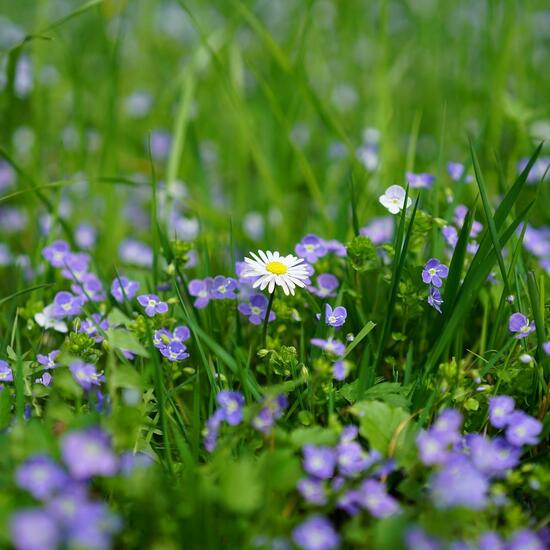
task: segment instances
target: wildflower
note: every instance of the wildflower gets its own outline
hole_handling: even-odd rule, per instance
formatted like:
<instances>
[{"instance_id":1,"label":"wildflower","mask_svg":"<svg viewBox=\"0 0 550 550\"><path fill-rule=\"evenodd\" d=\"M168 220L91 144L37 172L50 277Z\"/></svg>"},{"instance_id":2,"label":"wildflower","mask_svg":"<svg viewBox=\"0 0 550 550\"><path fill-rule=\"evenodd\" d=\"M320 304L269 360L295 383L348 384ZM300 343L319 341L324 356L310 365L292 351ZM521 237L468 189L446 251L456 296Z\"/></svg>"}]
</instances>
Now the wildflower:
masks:
<instances>
[{"instance_id":1,"label":"wildflower","mask_svg":"<svg viewBox=\"0 0 550 550\"><path fill-rule=\"evenodd\" d=\"M277 419L281 417L288 404L288 400L284 394L280 394L274 398L266 398L264 401L263 406L259 413L252 421L252 426L259 431L265 433L269 432Z\"/></svg>"},{"instance_id":2,"label":"wildflower","mask_svg":"<svg viewBox=\"0 0 550 550\"><path fill-rule=\"evenodd\" d=\"M321 298L334 297L336 296L336 290L339 286L339 282L337 278L333 275L329 273L324 273L317 276L316 283L317 281L317 287L309 286L308 289L311 293L316 295Z\"/></svg>"},{"instance_id":3,"label":"wildflower","mask_svg":"<svg viewBox=\"0 0 550 550\"><path fill-rule=\"evenodd\" d=\"M408 550L441 550L441 546L437 540L427 534L419 527L414 527L407 530L405 537L406 546Z\"/></svg>"},{"instance_id":4,"label":"wildflower","mask_svg":"<svg viewBox=\"0 0 550 550\"><path fill-rule=\"evenodd\" d=\"M144 452L135 452L128 451L120 454L120 473L125 476L130 476L137 470L142 470L147 468L154 463L154 459L148 454Z\"/></svg>"},{"instance_id":5,"label":"wildflower","mask_svg":"<svg viewBox=\"0 0 550 550\"><path fill-rule=\"evenodd\" d=\"M120 277L114 279L111 286L111 294L115 299L119 303L123 303L125 299L130 300L134 297L138 290L140 286L138 282L130 280L126 277Z\"/></svg>"},{"instance_id":6,"label":"wildflower","mask_svg":"<svg viewBox=\"0 0 550 550\"><path fill-rule=\"evenodd\" d=\"M344 380L347 376L349 374L349 370L350 366L348 362L342 360L338 360L333 363L332 368L332 374L334 379L340 381Z\"/></svg>"},{"instance_id":7,"label":"wildflower","mask_svg":"<svg viewBox=\"0 0 550 550\"><path fill-rule=\"evenodd\" d=\"M236 298L235 292L237 288L237 282L232 278L225 277L220 275L215 277L212 283L212 287L211 292L213 298L218 299L232 299Z\"/></svg>"},{"instance_id":8,"label":"wildflower","mask_svg":"<svg viewBox=\"0 0 550 550\"><path fill-rule=\"evenodd\" d=\"M442 279L445 279L448 275L449 270L447 266L443 264L436 258L432 258L426 263L422 272L422 279L425 284L431 284L437 288L441 287L443 283Z\"/></svg>"},{"instance_id":9,"label":"wildflower","mask_svg":"<svg viewBox=\"0 0 550 550\"><path fill-rule=\"evenodd\" d=\"M240 392L234 391L221 391L216 395L216 400L218 404L224 412L224 420L231 425L239 425L243 418L243 412L242 408L244 404L244 397Z\"/></svg>"},{"instance_id":10,"label":"wildflower","mask_svg":"<svg viewBox=\"0 0 550 550\"><path fill-rule=\"evenodd\" d=\"M166 346L172 341L173 335L167 328L162 328L155 331L153 335L153 344L157 349L161 349Z\"/></svg>"},{"instance_id":11,"label":"wildflower","mask_svg":"<svg viewBox=\"0 0 550 550\"><path fill-rule=\"evenodd\" d=\"M489 476L501 477L509 470L515 467L519 462L521 451L508 443L503 438L499 437L492 439L479 434L471 434L468 438L467 443L472 461L478 470Z\"/></svg>"},{"instance_id":12,"label":"wildflower","mask_svg":"<svg viewBox=\"0 0 550 550\"><path fill-rule=\"evenodd\" d=\"M342 306L338 306L333 310L329 304L325 304L325 323L332 327L338 327L342 326L345 322L347 317L347 312L346 308ZM320 319L320 314L317 314L317 318Z\"/></svg>"},{"instance_id":13,"label":"wildflower","mask_svg":"<svg viewBox=\"0 0 550 550\"><path fill-rule=\"evenodd\" d=\"M492 425L497 428L504 428L509 423L510 415L514 412L515 404L514 399L509 396L503 395L501 396L492 397L489 402L489 418Z\"/></svg>"},{"instance_id":14,"label":"wildflower","mask_svg":"<svg viewBox=\"0 0 550 550\"><path fill-rule=\"evenodd\" d=\"M53 378L52 377L48 372L44 372L41 377L35 379L35 383L45 385L43 386L48 386L50 385Z\"/></svg>"},{"instance_id":15,"label":"wildflower","mask_svg":"<svg viewBox=\"0 0 550 550\"><path fill-rule=\"evenodd\" d=\"M340 442L336 448L338 469L341 474L346 477L353 477L367 469L372 463L372 462L359 443L355 441L349 441L345 442Z\"/></svg>"},{"instance_id":16,"label":"wildflower","mask_svg":"<svg viewBox=\"0 0 550 550\"><path fill-rule=\"evenodd\" d=\"M10 520L10 530L12 542L16 550L55 550L59 547L61 540L61 536L59 528L54 518L44 510L37 508L28 508L17 511L13 514Z\"/></svg>"},{"instance_id":17,"label":"wildflower","mask_svg":"<svg viewBox=\"0 0 550 550\"><path fill-rule=\"evenodd\" d=\"M452 180L456 182L460 181L463 177L465 172L465 168L463 164L454 162L447 162L447 169L448 173ZM472 176L467 176L463 178L466 183L470 183L473 179Z\"/></svg>"},{"instance_id":18,"label":"wildflower","mask_svg":"<svg viewBox=\"0 0 550 550\"><path fill-rule=\"evenodd\" d=\"M190 330L186 325L181 325L174 328L172 337L173 341L182 343L190 339L191 334Z\"/></svg>"},{"instance_id":19,"label":"wildflower","mask_svg":"<svg viewBox=\"0 0 550 550\"><path fill-rule=\"evenodd\" d=\"M80 313L83 301L81 297L75 296L69 292L65 291L61 291L56 294L51 312L52 316L56 318L62 318L68 316L74 316Z\"/></svg>"},{"instance_id":20,"label":"wildflower","mask_svg":"<svg viewBox=\"0 0 550 550\"><path fill-rule=\"evenodd\" d=\"M69 332L66 323L54 317L53 312L54 308L54 304L50 304L41 312L36 313L34 317L37 324L45 329L53 329L58 332L65 333Z\"/></svg>"},{"instance_id":21,"label":"wildflower","mask_svg":"<svg viewBox=\"0 0 550 550\"><path fill-rule=\"evenodd\" d=\"M521 411L514 411L508 418L505 435L508 442L518 447L525 444L534 445L538 443L538 436L542 430L542 423L535 418Z\"/></svg>"},{"instance_id":22,"label":"wildflower","mask_svg":"<svg viewBox=\"0 0 550 550\"><path fill-rule=\"evenodd\" d=\"M508 550L544 550L545 546L537 535L528 529L523 529L516 532L507 543L505 547Z\"/></svg>"},{"instance_id":23,"label":"wildflower","mask_svg":"<svg viewBox=\"0 0 550 550\"><path fill-rule=\"evenodd\" d=\"M485 532L478 537L477 544L477 550L504 550L504 545L502 540L498 534L494 532Z\"/></svg>"},{"instance_id":24,"label":"wildflower","mask_svg":"<svg viewBox=\"0 0 550 550\"><path fill-rule=\"evenodd\" d=\"M392 185L386 190L384 194L379 197L379 202L392 214L397 214L404 208L409 208L412 203L412 199L407 196L407 203L405 206L405 200L406 192L404 188L398 185Z\"/></svg>"},{"instance_id":25,"label":"wildflower","mask_svg":"<svg viewBox=\"0 0 550 550\"><path fill-rule=\"evenodd\" d=\"M116 456L111 448L109 440L105 432L100 429L94 428L86 430L74 431L64 436L61 442L61 451L63 460L69 470L72 477L77 480L86 480L94 476L111 476L116 474L118 470L118 461Z\"/></svg>"},{"instance_id":26,"label":"wildflower","mask_svg":"<svg viewBox=\"0 0 550 550\"><path fill-rule=\"evenodd\" d=\"M65 257L63 266L64 268L61 273L63 277L71 281L78 282L82 281L85 275L88 273L90 260L90 256L85 253L69 253Z\"/></svg>"},{"instance_id":27,"label":"wildflower","mask_svg":"<svg viewBox=\"0 0 550 550\"><path fill-rule=\"evenodd\" d=\"M459 431L463 420L461 413L454 409L449 408L441 412L433 424L431 430L435 434L439 436L445 443L455 443L460 439L460 435Z\"/></svg>"},{"instance_id":28,"label":"wildflower","mask_svg":"<svg viewBox=\"0 0 550 550\"><path fill-rule=\"evenodd\" d=\"M529 322L528 318L524 315L520 313L515 313L510 316L509 321L508 327L510 332L515 333L515 338L520 339L524 338L528 336L535 331L535 325L533 321Z\"/></svg>"},{"instance_id":29,"label":"wildflower","mask_svg":"<svg viewBox=\"0 0 550 550\"><path fill-rule=\"evenodd\" d=\"M96 368L94 365L79 361L75 361L70 365L69 369L75 381L85 390L90 390L92 386L100 386L101 382L104 381L104 377L102 373L97 373Z\"/></svg>"},{"instance_id":30,"label":"wildflower","mask_svg":"<svg viewBox=\"0 0 550 550\"><path fill-rule=\"evenodd\" d=\"M186 346L181 343L176 341L172 341L166 346L160 349L162 355L171 361L174 362L180 361L190 356L186 351Z\"/></svg>"},{"instance_id":31,"label":"wildflower","mask_svg":"<svg viewBox=\"0 0 550 550\"><path fill-rule=\"evenodd\" d=\"M417 437L416 442L419 452L421 462L426 465L443 464L446 460L449 454L449 443L442 437L431 431L422 430Z\"/></svg>"},{"instance_id":32,"label":"wildflower","mask_svg":"<svg viewBox=\"0 0 550 550\"><path fill-rule=\"evenodd\" d=\"M42 365L44 369L53 369L59 366L55 361L60 354L60 350L54 350L47 355L37 354L36 358L38 363Z\"/></svg>"},{"instance_id":33,"label":"wildflower","mask_svg":"<svg viewBox=\"0 0 550 550\"><path fill-rule=\"evenodd\" d=\"M153 260L153 252L151 248L143 242L133 239L127 239L122 241L119 247L119 255L122 261L129 264L133 264L142 267L148 267L152 266Z\"/></svg>"},{"instance_id":34,"label":"wildflower","mask_svg":"<svg viewBox=\"0 0 550 550\"><path fill-rule=\"evenodd\" d=\"M340 542L340 538L338 534L327 519L321 516L313 516L304 521L293 530L292 535L293 541L303 550L332 550L338 548Z\"/></svg>"},{"instance_id":35,"label":"wildflower","mask_svg":"<svg viewBox=\"0 0 550 550\"><path fill-rule=\"evenodd\" d=\"M550 356L550 341L544 342L542 346L545 353L545 354Z\"/></svg>"},{"instance_id":36,"label":"wildflower","mask_svg":"<svg viewBox=\"0 0 550 550\"><path fill-rule=\"evenodd\" d=\"M96 302L100 302L104 301L106 297L104 291L103 286L96 274L86 272L78 284L71 285L71 289L76 295L80 296L83 302L90 300Z\"/></svg>"},{"instance_id":37,"label":"wildflower","mask_svg":"<svg viewBox=\"0 0 550 550\"><path fill-rule=\"evenodd\" d=\"M203 440L205 448L209 452L213 452L217 444L218 433L221 424L225 418L225 414L223 409L219 409L207 420L205 429L203 433Z\"/></svg>"},{"instance_id":38,"label":"wildflower","mask_svg":"<svg viewBox=\"0 0 550 550\"><path fill-rule=\"evenodd\" d=\"M80 504L75 513L67 530L67 545L71 548L85 548L106 549L112 547L111 538L121 529L121 523L118 517L110 512L106 504L101 502L88 502Z\"/></svg>"},{"instance_id":39,"label":"wildflower","mask_svg":"<svg viewBox=\"0 0 550 550\"><path fill-rule=\"evenodd\" d=\"M139 295L137 299L140 305L145 308L145 312L149 317L153 317L157 314L165 314L168 310L168 306L166 302L161 301L157 295L153 294Z\"/></svg>"},{"instance_id":40,"label":"wildflower","mask_svg":"<svg viewBox=\"0 0 550 550\"><path fill-rule=\"evenodd\" d=\"M427 301L429 302L427 303L440 313L442 313L441 306L443 302L440 292L437 288L433 287L429 287L429 293Z\"/></svg>"},{"instance_id":41,"label":"wildflower","mask_svg":"<svg viewBox=\"0 0 550 550\"><path fill-rule=\"evenodd\" d=\"M255 325L260 325L265 319L268 303L268 299L262 294L255 294L250 297L249 303L242 303L237 306L240 313L248 317L249 322ZM269 318L269 322L275 320L276 316L274 312L270 310Z\"/></svg>"},{"instance_id":42,"label":"wildflower","mask_svg":"<svg viewBox=\"0 0 550 550\"><path fill-rule=\"evenodd\" d=\"M396 499L387 494L385 486L380 482L369 478L368 480L364 481L360 487L360 504L368 510L371 515L377 518L383 518L395 514L399 508Z\"/></svg>"},{"instance_id":43,"label":"wildflower","mask_svg":"<svg viewBox=\"0 0 550 550\"><path fill-rule=\"evenodd\" d=\"M345 345L341 342L330 337L325 340L317 338L314 338L309 341L315 346L319 347L325 351L334 355L338 356L342 356L345 352Z\"/></svg>"},{"instance_id":44,"label":"wildflower","mask_svg":"<svg viewBox=\"0 0 550 550\"><path fill-rule=\"evenodd\" d=\"M297 488L302 497L309 503L321 506L327 503L327 489L324 481L307 477L299 480Z\"/></svg>"},{"instance_id":45,"label":"wildflower","mask_svg":"<svg viewBox=\"0 0 550 550\"><path fill-rule=\"evenodd\" d=\"M375 217L364 227L360 229L360 234L369 238L375 246L390 242L393 237L394 226L392 216L383 216L381 217Z\"/></svg>"},{"instance_id":46,"label":"wildflower","mask_svg":"<svg viewBox=\"0 0 550 550\"><path fill-rule=\"evenodd\" d=\"M309 263L314 263L319 259L327 254L328 251L326 247L325 242L315 235L309 234L303 238L301 242L296 245L295 250L296 254Z\"/></svg>"},{"instance_id":47,"label":"wildflower","mask_svg":"<svg viewBox=\"0 0 550 550\"><path fill-rule=\"evenodd\" d=\"M207 278L203 280L198 279L194 279L190 281L188 286L189 294L195 297L194 306L199 309L206 307L212 297L211 292L212 288L213 280L212 278Z\"/></svg>"},{"instance_id":48,"label":"wildflower","mask_svg":"<svg viewBox=\"0 0 550 550\"><path fill-rule=\"evenodd\" d=\"M455 454L450 457L439 472L435 473L431 479L431 495L437 507L443 509L460 506L476 510L482 509L486 504L489 485L486 477L475 468L466 457Z\"/></svg>"},{"instance_id":49,"label":"wildflower","mask_svg":"<svg viewBox=\"0 0 550 550\"><path fill-rule=\"evenodd\" d=\"M104 338L102 333L106 332L109 328L109 320L102 318L100 314L95 313L88 319L82 321L79 327L78 332L87 334L89 336L97 343L103 342Z\"/></svg>"},{"instance_id":50,"label":"wildflower","mask_svg":"<svg viewBox=\"0 0 550 550\"><path fill-rule=\"evenodd\" d=\"M442 234L445 240L450 247L454 249L458 242L458 233L455 227L451 225L447 225L442 228Z\"/></svg>"},{"instance_id":51,"label":"wildflower","mask_svg":"<svg viewBox=\"0 0 550 550\"><path fill-rule=\"evenodd\" d=\"M61 489L67 483L67 475L61 467L49 457L44 455L35 455L19 466L16 471L15 476L16 483L19 487L28 491L38 500L44 500L48 499Z\"/></svg>"},{"instance_id":52,"label":"wildflower","mask_svg":"<svg viewBox=\"0 0 550 550\"><path fill-rule=\"evenodd\" d=\"M332 240L327 240L323 241L327 252L332 253L339 257L347 257L347 249L342 243L334 239L330 239Z\"/></svg>"},{"instance_id":53,"label":"wildflower","mask_svg":"<svg viewBox=\"0 0 550 550\"><path fill-rule=\"evenodd\" d=\"M75 240L78 246L83 249L91 249L95 244L97 236L96 231L94 227L86 223L80 223L77 227L75 231Z\"/></svg>"},{"instance_id":54,"label":"wildflower","mask_svg":"<svg viewBox=\"0 0 550 550\"><path fill-rule=\"evenodd\" d=\"M406 176L408 184L411 188L430 189L432 185L435 180L435 176L428 173L421 173L417 174L410 172L406 172Z\"/></svg>"},{"instance_id":55,"label":"wildflower","mask_svg":"<svg viewBox=\"0 0 550 550\"><path fill-rule=\"evenodd\" d=\"M320 479L328 479L333 476L336 463L336 454L333 448L323 446L305 445L303 449L304 460L303 465L304 470L309 474Z\"/></svg>"},{"instance_id":56,"label":"wildflower","mask_svg":"<svg viewBox=\"0 0 550 550\"><path fill-rule=\"evenodd\" d=\"M3 382L9 382L13 381L13 374L11 369L6 361L0 360L0 383Z\"/></svg>"},{"instance_id":57,"label":"wildflower","mask_svg":"<svg viewBox=\"0 0 550 550\"><path fill-rule=\"evenodd\" d=\"M60 240L53 242L42 250L42 254L47 261L54 267L59 268L64 267L65 256L70 253L70 249L69 244L65 241Z\"/></svg>"},{"instance_id":58,"label":"wildflower","mask_svg":"<svg viewBox=\"0 0 550 550\"><path fill-rule=\"evenodd\" d=\"M246 276L253 275L258 277L253 284L253 288L260 288L261 291L267 288L270 293L274 292L275 286L282 286L285 295L294 294L296 286L304 288L309 275L303 263L303 259L292 255L282 256L278 252L264 251L259 250L257 255L251 252L252 259L245 257L245 261L248 265L248 270L242 274Z\"/></svg>"}]
</instances>

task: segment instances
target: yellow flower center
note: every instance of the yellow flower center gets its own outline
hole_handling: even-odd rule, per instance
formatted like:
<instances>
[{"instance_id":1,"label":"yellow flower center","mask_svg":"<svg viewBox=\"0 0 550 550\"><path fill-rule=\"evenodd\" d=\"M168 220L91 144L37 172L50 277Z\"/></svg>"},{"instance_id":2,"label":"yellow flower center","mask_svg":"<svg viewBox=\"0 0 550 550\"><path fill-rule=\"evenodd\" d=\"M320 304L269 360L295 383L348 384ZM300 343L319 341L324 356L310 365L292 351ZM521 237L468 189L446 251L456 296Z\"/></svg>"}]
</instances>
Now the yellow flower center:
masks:
<instances>
[{"instance_id":1,"label":"yellow flower center","mask_svg":"<svg viewBox=\"0 0 550 550\"><path fill-rule=\"evenodd\" d=\"M266 264L266 270L276 275L281 275L285 274L289 271L288 270L287 266L280 262L276 261L272 261Z\"/></svg>"}]
</instances>

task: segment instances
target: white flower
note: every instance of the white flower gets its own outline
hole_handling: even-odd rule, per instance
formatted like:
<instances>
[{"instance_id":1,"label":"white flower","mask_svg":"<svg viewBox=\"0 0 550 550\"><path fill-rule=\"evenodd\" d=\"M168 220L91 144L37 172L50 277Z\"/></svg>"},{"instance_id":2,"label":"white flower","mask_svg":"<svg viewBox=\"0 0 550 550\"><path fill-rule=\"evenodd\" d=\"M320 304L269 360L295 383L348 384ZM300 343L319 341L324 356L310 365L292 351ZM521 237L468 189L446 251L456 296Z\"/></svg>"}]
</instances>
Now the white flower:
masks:
<instances>
[{"instance_id":1,"label":"white flower","mask_svg":"<svg viewBox=\"0 0 550 550\"><path fill-rule=\"evenodd\" d=\"M293 294L296 286L301 287L305 287L304 281L308 279L309 273L303 259L293 255L281 256L278 251L273 252L269 251L264 252L259 250L257 255L251 252L250 254L253 259L245 258L247 265L241 276L248 277L259 277L253 284L253 288L259 287L261 291L267 287L270 293L274 292L275 285L282 287L286 295Z\"/></svg>"},{"instance_id":2,"label":"white flower","mask_svg":"<svg viewBox=\"0 0 550 550\"><path fill-rule=\"evenodd\" d=\"M391 185L383 195L379 197L379 202L388 209L391 214L398 214L403 209L405 201L406 192L404 188L398 185ZM408 196L406 208L409 208L412 203L412 199Z\"/></svg>"},{"instance_id":3,"label":"white flower","mask_svg":"<svg viewBox=\"0 0 550 550\"><path fill-rule=\"evenodd\" d=\"M51 315L52 305L50 304L41 312L35 314L34 318L38 325L46 329L52 328L57 331L63 333L67 333L68 329L66 323L60 320L55 318Z\"/></svg>"}]
</instances>

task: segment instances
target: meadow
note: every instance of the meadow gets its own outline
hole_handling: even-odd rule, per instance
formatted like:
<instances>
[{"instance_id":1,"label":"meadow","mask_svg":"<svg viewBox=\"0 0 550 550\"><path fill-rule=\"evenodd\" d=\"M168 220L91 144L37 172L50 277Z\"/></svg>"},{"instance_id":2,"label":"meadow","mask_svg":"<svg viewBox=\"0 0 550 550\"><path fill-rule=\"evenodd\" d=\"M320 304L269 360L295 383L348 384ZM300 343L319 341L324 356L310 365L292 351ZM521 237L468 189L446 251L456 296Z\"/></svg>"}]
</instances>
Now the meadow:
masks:
<instances>
[{"instance_id":1,"label":"meadow","mask_svg":"<svg viewBox=\"0 0 550 550\"><path fill-rule=\"evenodd\" d=\"M550 272L550 6L541 0L0 0L0 548L23 550L184 549L355 550L534 550L550 548L550 299L547 294Z\"/></svg>"}]
</instances>

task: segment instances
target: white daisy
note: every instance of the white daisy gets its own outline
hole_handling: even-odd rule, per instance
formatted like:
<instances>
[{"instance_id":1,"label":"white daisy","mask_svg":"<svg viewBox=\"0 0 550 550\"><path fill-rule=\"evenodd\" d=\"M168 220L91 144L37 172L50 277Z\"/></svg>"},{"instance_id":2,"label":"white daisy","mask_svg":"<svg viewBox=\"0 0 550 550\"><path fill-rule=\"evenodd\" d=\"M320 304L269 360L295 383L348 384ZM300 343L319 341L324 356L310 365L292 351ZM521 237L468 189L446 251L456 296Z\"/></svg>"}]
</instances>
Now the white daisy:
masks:
<instances>
[{"instance_id":1,"label":"white daisy","mask_svg":"<svg viewBox=\"0 0 550 550\"><path fill-rule=\"evenodd\" d=\"M274 290L276 285L282 287L285 294L290 294L294 295L295 287L305 287L305 281L309 278L309 273L303 259L293 255L281 256L279 252L264 251L258 250L258 255L249 252L253 259L249 258L244 258L247 266L241 275L247 277L258 277L253 284L253 288L259 288L263 290L267 287L271 294Z\"/></svg>"},{"instance_id":2,"label":"white daisy","mask_svg":"<svg viewBox=\"0 0 550 550\"><path fill-rule=\"evenodd\" d=\"M386 190L384 194L379 197L379 202L388 209L391 214L397 214L404 208L406 192L404 188L398 185L392 185ZM412 199L408 196L406 208L408 208L412 203Z\"/></svg>"}]
</instances>

